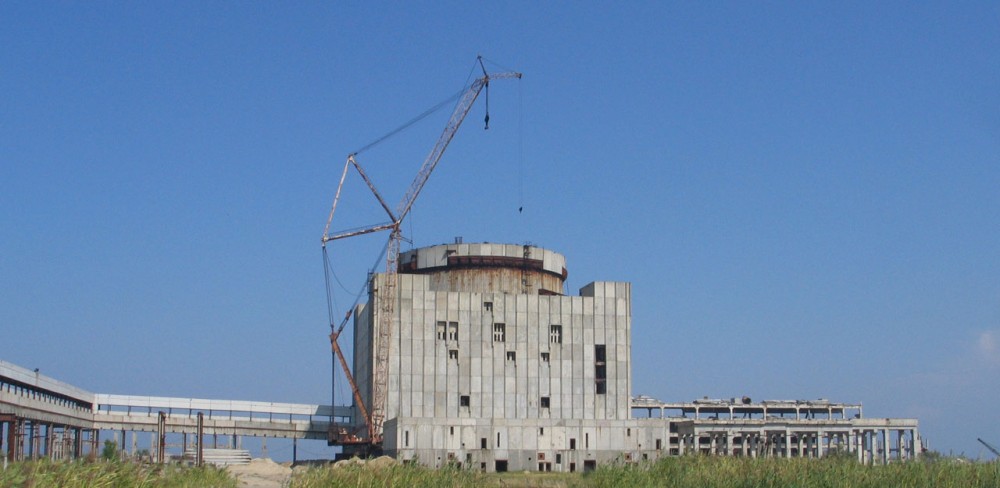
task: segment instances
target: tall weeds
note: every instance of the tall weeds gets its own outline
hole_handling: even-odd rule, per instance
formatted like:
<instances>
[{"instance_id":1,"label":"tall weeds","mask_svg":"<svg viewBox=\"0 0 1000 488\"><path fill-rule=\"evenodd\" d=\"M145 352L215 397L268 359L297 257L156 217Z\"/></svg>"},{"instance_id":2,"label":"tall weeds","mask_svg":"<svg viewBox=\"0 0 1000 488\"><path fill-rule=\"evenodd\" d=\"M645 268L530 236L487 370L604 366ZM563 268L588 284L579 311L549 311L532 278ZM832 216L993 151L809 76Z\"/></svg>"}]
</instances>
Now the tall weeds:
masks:
<instances>
[{"instance_id":1,"label":"tall weeds","mask_svg":"<svg viewBox=\"0 0 1000 488\"><path fill-rule=\"evenodd\" d=\"M133 463L100 461L92 462L77 461L73 462L54 462L46 460L12 463L6 470L0 471L0 487L38 487L97 488L166 487L171 488L194 487L217 487L221 488L236 487L236 481L228 476L225 472L212 467L196 468L185 468L175 465L149 465Z\"/></svg>"}]
</instances>

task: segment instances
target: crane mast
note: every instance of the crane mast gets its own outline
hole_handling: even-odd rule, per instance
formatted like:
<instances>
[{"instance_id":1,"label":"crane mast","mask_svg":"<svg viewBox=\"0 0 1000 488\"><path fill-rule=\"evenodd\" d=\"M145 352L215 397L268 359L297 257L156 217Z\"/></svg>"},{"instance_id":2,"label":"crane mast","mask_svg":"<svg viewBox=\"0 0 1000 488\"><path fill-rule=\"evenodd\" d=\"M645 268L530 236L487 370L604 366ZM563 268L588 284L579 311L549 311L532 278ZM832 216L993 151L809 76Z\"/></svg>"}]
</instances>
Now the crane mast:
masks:
<instances>
[{"instance_id":1,"label":"crane mast","mask_svg":"<svg viewBox=\"0 0 1000 488\"><path fill-rule=\"evenodd\" d=\"M373 445L381 444L386 411L389 359L391 355L391 343L395 321L395 306L398 278L398 255L402 238L401 225L435 168L483 89L487 89L491 80L521 78L521 73L511 72L488 74L481 57L477 59L484 75L476 79L461 95L443 131L424 161L406 192L393 212L356 159L357 153L348 155L337 189L322 240L325 256L327 243L335 240L388 230L390 234L387 245L385 274L378 290L379 302L375 319L375 359L372 389L371 409L366 409L358 386L348 367L337 340L350 316L350 311L338 329L330 334L331 346L341 365L350 384L354 398L366 423L367 439L362 439L354 433L331 428L330 442L345 444L369 443ZM389 217L389 221L356 229L330 234L330 228L347 174L353 166ZM486 119L488 125L489 116L487 112Z\"/></svg>"}]
</instances>

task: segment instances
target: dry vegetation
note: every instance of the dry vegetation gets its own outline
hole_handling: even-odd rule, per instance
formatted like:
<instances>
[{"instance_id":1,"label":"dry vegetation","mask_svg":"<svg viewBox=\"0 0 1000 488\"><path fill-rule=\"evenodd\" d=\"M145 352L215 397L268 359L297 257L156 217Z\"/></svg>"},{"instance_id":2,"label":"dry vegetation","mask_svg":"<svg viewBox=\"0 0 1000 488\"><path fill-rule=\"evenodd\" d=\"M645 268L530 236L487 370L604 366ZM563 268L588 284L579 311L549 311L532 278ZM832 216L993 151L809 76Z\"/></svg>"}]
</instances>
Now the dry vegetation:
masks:
<instances>
[{"instance_id":1,"label":"dry vegetation","mask_svg":"<svg viewBox=\"0 0 1000 488\"><path fill-rule=\"evenodd\" d=\"M412 486L421 487L609 487L630 486L748 488L757 487L850 487L854 488L895 486L916 487L1000 487L1000 463L971 463L951 459L893 464L886 466L866 466L846 458L808 459L757 459L693 456L684 456L641 465L604 466L594 472L585 474L535 473L515 473L491 474L459 469L434 470L412 465L351 463L312 468L297 468L289 481L290 486L303 488L341 486L362 487ZM186 468L110 462L86 462L58 463L39 461L13 464L0 474L0 486L59 487L234 487L239 482L224 471L212 468Z\"/></svg>"}]
</instances>

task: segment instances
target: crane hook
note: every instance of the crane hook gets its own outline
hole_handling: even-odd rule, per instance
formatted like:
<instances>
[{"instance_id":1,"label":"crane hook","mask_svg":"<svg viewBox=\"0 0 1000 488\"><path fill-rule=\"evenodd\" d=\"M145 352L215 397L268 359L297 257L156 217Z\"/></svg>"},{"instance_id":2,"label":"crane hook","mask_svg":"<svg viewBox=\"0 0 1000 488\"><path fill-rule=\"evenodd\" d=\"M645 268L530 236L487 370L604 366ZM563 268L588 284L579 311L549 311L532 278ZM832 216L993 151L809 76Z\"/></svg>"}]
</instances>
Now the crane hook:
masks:
<instances>
[{"instance_id":1,"label":"crane hook","mask_svg":"<svg viewBox=\"0 0 1000 488\"><path fill-rule=\"evenodd\" d=\"M485 99L485 106L486 112L484 121L485 125L484 130L489 130L489 119L490 121L489 112L489 80L485 84L485 92L486 90Z\"/></svg>"}]
</instances>

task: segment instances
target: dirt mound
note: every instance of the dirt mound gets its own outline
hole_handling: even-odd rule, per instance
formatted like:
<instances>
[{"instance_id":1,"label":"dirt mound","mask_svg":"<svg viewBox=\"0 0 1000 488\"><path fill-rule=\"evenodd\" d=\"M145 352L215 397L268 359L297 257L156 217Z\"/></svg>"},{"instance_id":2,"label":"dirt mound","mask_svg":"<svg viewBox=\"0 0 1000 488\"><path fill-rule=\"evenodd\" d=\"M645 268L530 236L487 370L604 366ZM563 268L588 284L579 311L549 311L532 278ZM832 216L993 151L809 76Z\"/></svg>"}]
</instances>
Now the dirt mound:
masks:
<instances>
[{"instance_id":1,"label":"dirt mound","mask_svg":"<svg viewBox=\"0 0 1000 488\"><path fill-rule=\"evenodd\" d=\"M288 485L292 471L291 467L283 466L267 458L261 458L259 459L254 459L247 465L230 466L225 469L237 479L241 487L260 488L279 488Z\"/></svg>"}]
</instances>

